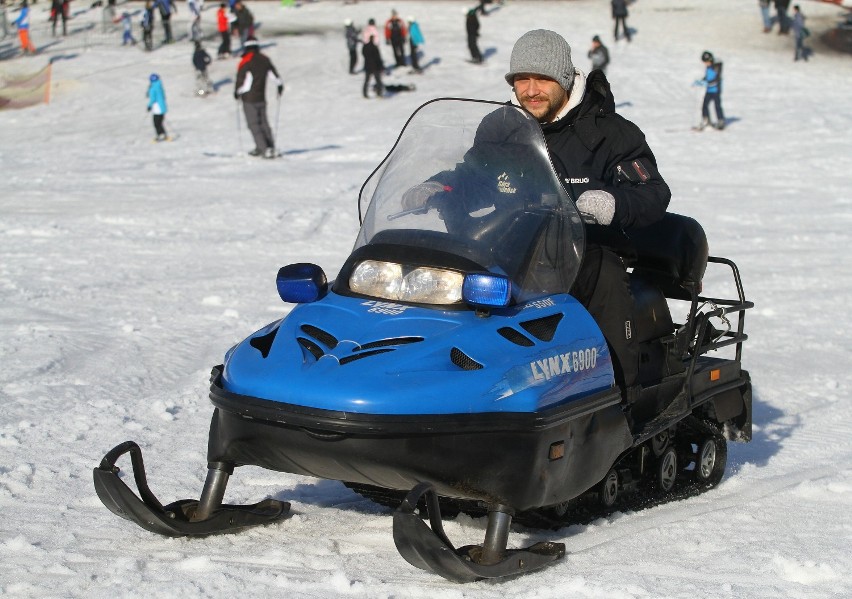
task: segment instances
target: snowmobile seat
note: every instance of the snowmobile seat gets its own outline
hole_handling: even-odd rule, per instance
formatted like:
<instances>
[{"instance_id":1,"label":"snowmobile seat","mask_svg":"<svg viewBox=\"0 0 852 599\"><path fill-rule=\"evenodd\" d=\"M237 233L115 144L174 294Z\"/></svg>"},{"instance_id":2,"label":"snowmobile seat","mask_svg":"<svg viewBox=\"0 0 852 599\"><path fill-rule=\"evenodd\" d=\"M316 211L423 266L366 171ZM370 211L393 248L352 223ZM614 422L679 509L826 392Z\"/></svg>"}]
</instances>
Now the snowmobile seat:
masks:
<instances>
[{"instance_id":1,"label":"snowmobile seat","mask_svg":"<svg viewBox=\"0 0 852 599\"><path fill-rule=\"evenodd\" d=\"M702 279L707 265L709 250L705 232L697 221L689 217L672 213L666 213L663 219L649 226L631 231L630 238L637 255L632 272L659 287L665 297L690 301L700 292Z\"/></svg>"}]
</instances>

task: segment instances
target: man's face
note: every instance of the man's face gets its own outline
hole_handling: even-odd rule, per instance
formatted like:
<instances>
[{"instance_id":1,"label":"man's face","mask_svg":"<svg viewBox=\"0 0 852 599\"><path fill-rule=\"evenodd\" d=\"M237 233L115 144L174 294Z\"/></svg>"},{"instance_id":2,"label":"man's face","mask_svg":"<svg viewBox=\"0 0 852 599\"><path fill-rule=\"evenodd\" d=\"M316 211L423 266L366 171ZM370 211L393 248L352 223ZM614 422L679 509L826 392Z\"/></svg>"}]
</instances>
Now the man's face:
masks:
<instances>
[{"instance_id":1,"label":"man's face","mask_svg":"<svg viewBox=\"0 0 852 599\"><path fill-rule=\"evenodd\" d=\"M516 96L520 104L541 123L550 123L568 102L568 93L553 79L542 75L523 73L514 76L514 88Z\"/></svg>"}]
</instances>

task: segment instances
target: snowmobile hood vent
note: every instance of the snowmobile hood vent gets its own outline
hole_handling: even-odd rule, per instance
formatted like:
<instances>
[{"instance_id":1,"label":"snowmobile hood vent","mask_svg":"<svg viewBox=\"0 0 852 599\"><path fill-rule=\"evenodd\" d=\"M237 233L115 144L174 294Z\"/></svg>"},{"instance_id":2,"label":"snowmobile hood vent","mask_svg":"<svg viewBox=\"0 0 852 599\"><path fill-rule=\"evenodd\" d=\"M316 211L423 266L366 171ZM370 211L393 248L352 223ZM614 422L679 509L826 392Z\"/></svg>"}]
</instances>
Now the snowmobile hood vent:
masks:
<instances>
[{"instance_id":1,"label":"snowmobile hood vent","mask_svg":"<svg viewBox=\"0 0 852 599\"><path fill-rule=\"evenodd\" d=\"M303 332L309 335L330 349L334 349L338 344L338 340L331 334L315 326L307 324L303 324L300 328Z\"/></svg>"},{"instance_id":2,"label":"snowmobile hood vent","mask_svg":"<svg viewBox=\"0 0 852 599\"><path fill-rule=\"evenodd\" d=\"M542 341L552 341L559 323L563 317L563 313L559 313L533 320L522 322L521 327L536 338Z\"/></svg>"},{"instance_id":3,"label":"snowmobile hood vent","mask_svg":"<svg viewBox=\"0 0 852 599\"><path fill-rule=\"evenodd\" d=\"M279 328L276 326L272 331L265 335L252 338L249 342L251 346L260 351L263 358L267 357Z\"/></svg>"},{"instance_id":4,"label":"snowmobile hood vent","mask_svg":"<svg viewBox=\"0 0 852 599\"><path fill-rule=\"evenodd\" d=\"M517 330L511 327L501 327L497 332L506 339L515 344L524 347L530 347L534 345L534 342Z\"/></svg>"},{"instance_id":5,"label":"snowmobile hood vent","mask_svg":"<svg viewBox=\"0 0 852 599\"><path fill-rule=\"evenodd\" d=\"M355 346L352 350L352 355L339 357L339 365L344 365L360 359L393 351L399 346L422 342L423 337L398 337L369 342ZM297 337L297 342L317 360L329 354L322 346L326 346L330 352L338 346L339 342L333 335L312 325L301 325L300 329L314 338Z\"/></svg>"},{"instance_id":6,"label":"snowmobile hood vent","mask_svg":"<svg viewBox=\"0 0 852 599\"><path fill-rule=\"evenodd\" d=\"M450 353L450 358L453 364L464 370L478 370L483 368L483 365L479 363L459 349L455 347L453 347Z\"/></svg>"}]
</instances>

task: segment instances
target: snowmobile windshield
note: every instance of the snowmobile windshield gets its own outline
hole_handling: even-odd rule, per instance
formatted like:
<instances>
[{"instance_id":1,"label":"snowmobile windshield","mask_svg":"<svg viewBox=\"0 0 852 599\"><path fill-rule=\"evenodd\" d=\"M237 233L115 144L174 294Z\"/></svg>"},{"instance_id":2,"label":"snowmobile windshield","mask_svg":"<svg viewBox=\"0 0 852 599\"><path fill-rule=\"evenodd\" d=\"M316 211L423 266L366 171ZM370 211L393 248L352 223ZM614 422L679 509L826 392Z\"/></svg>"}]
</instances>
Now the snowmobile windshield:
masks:
<instances>
[{"instance_id":1,"label":"snowmobile windshield","mask_svg":"<svg viewBox=\"0 0 852 599\"><path fill-rule=\"evenodd\" d=\"M440 99L423 104L409 119L392 150L361 188L359 207L367 206L354 250L364 252L368 246L381 244L383 248L397 248L400 258L450 255L459 258L457 269L464 271L480 270L507 276L512 282L512 302L519 303L551 294L568 292L576 276L584 247L584 225L552 166L541 130L534 118L520 108L510 105L476 100Z\"/></svg>"}]
</instances>

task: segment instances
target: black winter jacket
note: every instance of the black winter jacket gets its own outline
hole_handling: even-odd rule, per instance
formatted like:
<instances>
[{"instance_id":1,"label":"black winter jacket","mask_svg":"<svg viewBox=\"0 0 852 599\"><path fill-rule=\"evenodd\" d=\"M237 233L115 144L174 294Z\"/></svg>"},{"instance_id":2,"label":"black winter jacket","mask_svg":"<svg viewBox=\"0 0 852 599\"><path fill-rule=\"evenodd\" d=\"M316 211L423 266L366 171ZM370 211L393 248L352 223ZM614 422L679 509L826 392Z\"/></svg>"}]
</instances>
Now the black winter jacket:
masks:
<instances>
[{"instance_id":1,"label":"black winter jacket","mask_svg":"<svg viewBox=\"0 0 852 599\"><path fill-rule=\"evenodd\" d=\"M552 162L564 186L574 201L586 190L604 190L612 194L616 201L615 214L611 226L591 226L587 228L590 242L619 247L623 239L622 230L647 226L661 219L667 209L671 195L669 188L658 171L656 160L641 131L636 125L615 113L614 100L609 84L603 72L595 69L587 77L585 94L581 103L558 121L542 125Z\"/></svg>"},{"instance_id":2,"label":"black winter jacket","mask_svg":"<svg viewBox=\"0 0 852 599\"><path fill-rule=\"evenodd\" d=\"M279 86L284 85L276 69L267 56L256 50L243 57L238 68L235 88L244 102L253 103L261 103L265 102L267 79L270 73L274 76L276 82Z\"/></svg>"}]
</instances>

